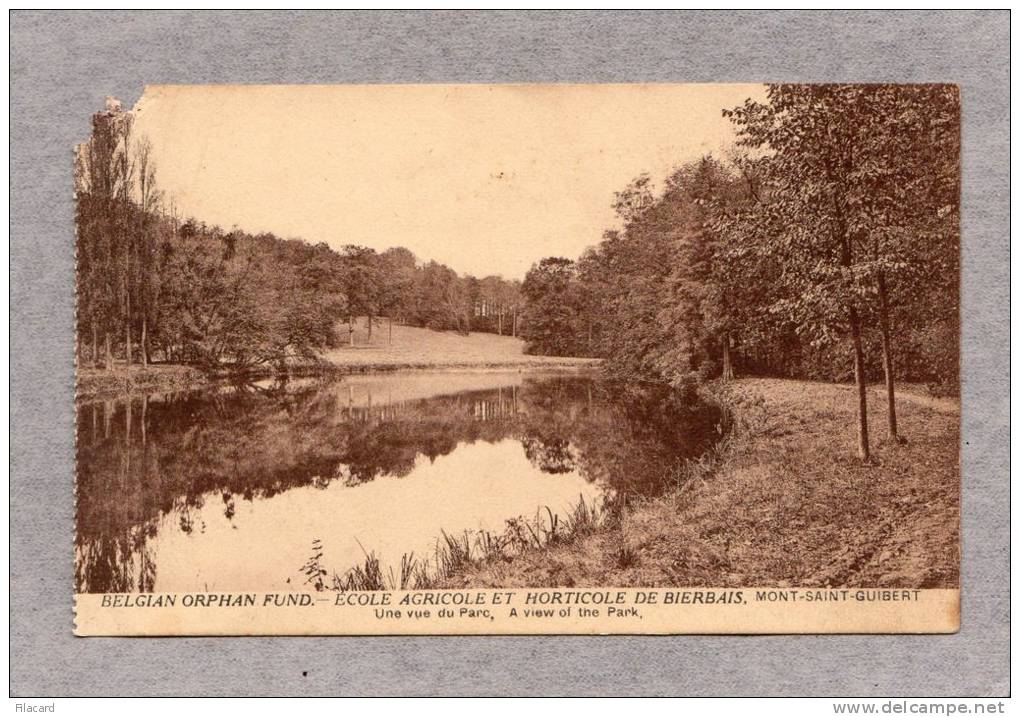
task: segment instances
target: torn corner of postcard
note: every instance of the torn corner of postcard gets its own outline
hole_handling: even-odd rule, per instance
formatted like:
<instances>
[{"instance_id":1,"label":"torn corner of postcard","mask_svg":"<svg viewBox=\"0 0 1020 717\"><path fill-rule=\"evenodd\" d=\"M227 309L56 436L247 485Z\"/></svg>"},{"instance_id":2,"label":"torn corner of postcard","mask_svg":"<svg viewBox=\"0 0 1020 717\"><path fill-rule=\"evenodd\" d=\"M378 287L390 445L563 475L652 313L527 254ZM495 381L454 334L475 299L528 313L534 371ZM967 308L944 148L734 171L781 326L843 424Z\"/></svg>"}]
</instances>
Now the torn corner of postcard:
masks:
<instances>
[{"instance_id":1,"label":"torn corner of postcard","mask_svg":"<svg viewBox=\"0 0 1020 717\"><path fill-rule=\"evenodd\" d=\"M73 155L77 307L75 633L79 635L304 635L934 633L957 631L960 620L959 321L960 99L954 85L561 84L544 85L150 86L130 110L110 97Z\"/></svg>"}]
</instances>

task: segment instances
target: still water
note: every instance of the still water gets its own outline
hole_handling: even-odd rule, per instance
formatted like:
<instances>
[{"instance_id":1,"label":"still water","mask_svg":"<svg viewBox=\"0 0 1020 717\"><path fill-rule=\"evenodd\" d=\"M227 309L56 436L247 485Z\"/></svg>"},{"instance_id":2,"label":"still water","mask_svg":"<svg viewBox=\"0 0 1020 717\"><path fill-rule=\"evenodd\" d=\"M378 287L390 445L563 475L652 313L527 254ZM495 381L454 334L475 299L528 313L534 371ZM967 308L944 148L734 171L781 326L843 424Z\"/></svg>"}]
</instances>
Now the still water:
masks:
<instances>
[{"instance_id":1,"label":"still water","mask_svg":"<svg viewBox=\"0 0 1020 717\"><path fill-rule=\"evenodd\" d=\"M591 376L510 372L422 373L355 376L331 381L267 382L202 391L83 403L78 406L76 581L77 592L143 592L307 590L304 565L317 550L323 566L340 575L372 553L387 573L408 553L427 558L443 534L504 530L508 520L563 513L582 500L592 505L613 494L644 495L660 492L671 467L708 449L720 434L721 417L714 407L684 404L663 388L608 383Z\"/></svg>"}]
</instances>

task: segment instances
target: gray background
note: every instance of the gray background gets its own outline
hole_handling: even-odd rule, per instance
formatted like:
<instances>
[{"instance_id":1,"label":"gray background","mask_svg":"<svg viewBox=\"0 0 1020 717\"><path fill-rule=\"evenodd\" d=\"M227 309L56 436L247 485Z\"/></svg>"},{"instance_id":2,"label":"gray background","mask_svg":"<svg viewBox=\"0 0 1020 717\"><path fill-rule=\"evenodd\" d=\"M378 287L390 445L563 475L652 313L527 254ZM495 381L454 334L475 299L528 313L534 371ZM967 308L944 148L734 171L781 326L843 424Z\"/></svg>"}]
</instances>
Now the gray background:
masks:
<instances>
[{"instance_id":1,"label":"gray background","mask_svg":"<svg viewBox=\"0 0 1020 717\"><path fill-rule=\"evenodd\" d=\"M1008 692L1008 395L1009 117L1008 12L763 12L619 13L17 12L11 13L11 692L18 696L68 695L383 694L998 695ZM73 577L73 219L70 148L89 135L89 119L109 93L132 105L146 83L632 82L844 81L954 82L963 85L964 120L963 305L964 317L963 628L954 636L802 636L780 637L79 639L71 636Z\"/></svg>"}]
</instances>

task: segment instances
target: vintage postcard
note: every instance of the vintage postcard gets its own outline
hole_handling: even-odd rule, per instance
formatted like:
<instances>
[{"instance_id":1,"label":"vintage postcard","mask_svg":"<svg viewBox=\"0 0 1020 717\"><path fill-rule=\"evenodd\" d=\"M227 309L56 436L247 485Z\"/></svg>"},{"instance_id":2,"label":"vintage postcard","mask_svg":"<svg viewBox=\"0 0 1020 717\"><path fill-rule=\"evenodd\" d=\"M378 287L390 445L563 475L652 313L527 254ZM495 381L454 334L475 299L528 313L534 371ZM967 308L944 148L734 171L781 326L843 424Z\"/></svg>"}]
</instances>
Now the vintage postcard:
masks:
<instances>
[{"instance_id":1,"label":"vintage postcard","mask_svg":"<svg viewBox=\"0 0 1020 717\"><path fill-rule=\"evenodd\" d=\"M678 634L683 633L932 633L958 630L960 557L959 383L960 95L953 85L617 85L149 86L131 108L109 97L74 153L77 276L76 635Z\"/></svg>"}]
</instances>

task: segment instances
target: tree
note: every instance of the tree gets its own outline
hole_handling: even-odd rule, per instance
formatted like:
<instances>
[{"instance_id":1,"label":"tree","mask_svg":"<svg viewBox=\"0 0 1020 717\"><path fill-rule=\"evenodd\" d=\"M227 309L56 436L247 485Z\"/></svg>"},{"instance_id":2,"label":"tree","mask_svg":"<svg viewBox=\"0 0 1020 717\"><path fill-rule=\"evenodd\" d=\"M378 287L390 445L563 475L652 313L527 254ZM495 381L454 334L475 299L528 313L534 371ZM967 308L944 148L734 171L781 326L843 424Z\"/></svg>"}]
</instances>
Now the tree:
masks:
<instances>
[{"instance_id":1,"label":"tree","mask_svg":"<svg viewBox=\"0 0 1020 717\"><path fill-rule=\"evenodd\" d=\"M106 110L95 114L92 119L92 134L90 140L77 148L75 186L77 210L78 247L79 335L86 322L92 334L92 361L96 363L98 352L98 335L101 330L104 337L106 369L113 366L111 330L116 324L130 320L131 266L131 205L132 164L129 157L132 116L122 111L116 101L108 99ZM130 363L130 326L124 334L127 340L126 355Z\"/></svg>"},{"instance_id":2,"label":"tree","mask_svg":"<svg viewBox=\"0 0 1020 717\"><path fill-rule=\"evenodd\" d=\"M950 295L956 293L958 265L959 169L959 95L956 87L941 85L885 85L843 90L848 99L858 101L857 120L860 134L855 150L856 174L861 185L855 229L868 240L878 306L882 361L887 397L888 432L893 441L899 441L895 407L894 335L892 320L894 286L907 293L913 286L944 282L945 276L952 276ZM944 302L934 301L929 306L937 306Z\"/></svg>"},{"instance_id":3,"label":"tree","mask_svg":"<svg viewBox=\"0 0 1020 717\"><path fill-rule=\"evenodd\" d=\"M389 340L392 341L392 323L394 316L405 322L408 315L412 313L414 308L414 290L417 268L417 260L412 252L402 246L385 250L379 257L379 264L383 279L381 290L380 309L389 318Z\"/></svg>"},{"instance_id":4,"label":"tree","mask_svg":"<svg viewBox=\"0 0 1020 717\"><path fill-rule=\"evenodd\" d=\"M452 269L432 260L423 266L419 275L416 289L418 307L416 319L419 325L436 330L454 330L466 334L470 329L469 300L467 288Z\"/></svg>"},{"instance_id":5,"label":"tree","mask_svg":"<svg viewBox=\"0 0 1020 717\"><path fill-rule=\"evenodd\" d=\"M517 280L501 280L496 289L496 293L499 309L499 334L504 334L505 325L508 320L510 324L509 335L517 337L517 324L519 307L521 302L521 282Z\"/></svg>"},{"instance_id":6,"label":"tree","mask_svg":"<svg viewBox=\"0 0 1020 717\"><path fill-rule=\"evenodd\" d=\"M688 327L694 342L692 350L698 359L700 373L705 376L716 374L712 357L720 357L722 380L731 380L734 376L732 352L733 336L741 324L738 297L743 283L740 264L729 261L731 235L727 233L725 220L746 201L746 189L732 170L709 155L681 167L668 179L664 200L678 205L677 249L676 262L668 280L673 295L671 320Z\"/></svg>"},{"instance_id":7,"label":"tree","mask_svg":"<svg viewBox=\"0 0 1020 717\"><path fill-rule=\"evenodd\" d=\"M378 313L382 304L383 284L379 269L378 256L374 249L353 245L345 245L341 254L344 260L343 267L342 282L347 305L347 314L349 329L349 344L354 346L354 318L363 315L367 317L368 333L368 340L371 341L373 319Z\"/></svg>"},{"instance_id":8,"label":"tree","mask_svg":"<svg viewBox=\"0 0 1020 717\"><path fill-rule=\"evenodd\" d=\"M148 350L147 333L152 306L158 302L159 288L159 273L155 264L157 232L151 225L155 223L162 195L156 187L156 170L152 155L151 141L144 137L137 141L134 148L138 187L137 235L135 241L137 249L137 267L141 317L140 356L143 367L148 365Z\"/></svg>"},{"instance_id":9,"label":"tree","mask_svg":"<svg viewBox=\"0 0 1020 717\"><path fill-rule=\"evenodd\" d=\"M606 370L614 375L686 388L711 377L731 378L738 364L744 372L834 380L853 377L856 390L858 455L870 460L867 402L867 376L885 376L889 436L898 442L894 383L903 378L953 385L957 375L959 212L959 103L956 88L944 86L771 85L766 100L724 112L737 126L741 147L721 161L709 156L681 166L666 179L661 194L654 194L649 175L640 175L615 195L613 204L622 227L610 230L574 264L567 259L547 258L532 268L522 287L529 351L602 356ZM909 314L909 327L896 319Z\"/></svg>"},{"instance_id":10,"label":"tree","mask_svg":"<svg viewBox=\"0 0 1020 717\"><path fill-rule=\"evenodd\" d=\"M664 194L656 199L648 192L643 175L630 184L622 195L642 197L638 200L620 201L621 194L617 194L616 206L619 218L624 222L623 231L607 231L597 253L586 256L583 274L586 283L599 282L600 286L588 290L586 305L598 307L600 328L597 350L605 357L610 371L624 378L654 379L670 383L679 388L690 387L703 357L700 345L701 330L689 302L676 291L678 285L671 279L681 262L681 251L689 233L688 210L677 187L668 183Z\"/></svg>"},{"instance_id":11,"label":"tree","mask_svg":"<svg viewBox=\"0 0 1020 717\"><path fill-rule=\"evenodd\" d=\"M622 191L614 192L613 208L617 215L627 223L631 223L638 219L643 212L655 203L650 176L648 173L642 173L628 184Z\"/></svg>"},{"instance_id":12,"label":"tree","mask_svg":"<svg viewBox=\"0 0 1020 717\"><path fill-rule=\"evenodd\" d=\"M868 254L856 215L862 196L855 150L860 138L856 102L838 86L806 85L770 85L767 104L748 100L743 107L723 113L736 123L742 144L767 152L766 180L769 184L769 200L755 218L761 239L758 252L776 257L784 267L783 282L784 295L770 307L792 322L799 332L810 332L818 342L832 341L840 334L849 333L858 399L858 454L863 461L870 457L862 315L867 294Z\"/></svg>"},{"instance_id":13,"label":"tree","mask_svg":"<svg viewBox=\"0 0 1020 717\"><path fill-rule=\"evenodd\" d=\"M899 439L895 408L893 286L909 293L909 287L937 281L951 272L957 253L959 122L958 97L955 88L942 86L850 85L770 85L767 104L750 102L728 114L738 125L744 144L766 151L770 201L761 216L774 240L764 245L782 256L785 267L796 267L786 300L776 303L803 330L810 330L825 340L840 327L839 317L845 314L853 348L859 407L859 455L869 457L863 335L877 315L887 399L888 434L894 441Z\"/></svg>"},{"instance_id":14,"label":"tree","mask_svg":"<svg viewBox=\"0 0 1020 717\"><path fill-rule=\"evenodd\" d=\"M526 350L530 353L564 356L582 355L577 336L580 301L575 262L564 258L545 258L532 267L526 275L521 290L526 302L526 313L522 336L527 343Z\"/></svg>"},{"instance_id":15,"label":"tree","mask_svg":"<svg viewBox=\"0 0 1020 717\"><path fill-rule=\"evenodd\" d=\"M513 328L509 326L513 311L518 299L519 284L507 281L499 276L487 276L477 282L476 295L472 299L474 310L474 318L473 327L502 335L506 333L513 333ZM468 276L468 284L470 289L473 278Z\"/></svg>"}]
</instances>

